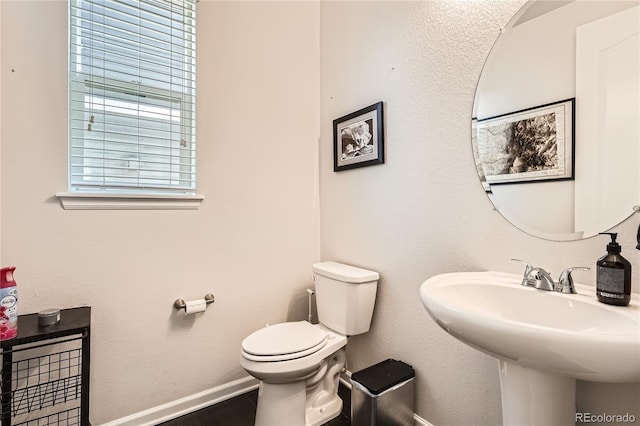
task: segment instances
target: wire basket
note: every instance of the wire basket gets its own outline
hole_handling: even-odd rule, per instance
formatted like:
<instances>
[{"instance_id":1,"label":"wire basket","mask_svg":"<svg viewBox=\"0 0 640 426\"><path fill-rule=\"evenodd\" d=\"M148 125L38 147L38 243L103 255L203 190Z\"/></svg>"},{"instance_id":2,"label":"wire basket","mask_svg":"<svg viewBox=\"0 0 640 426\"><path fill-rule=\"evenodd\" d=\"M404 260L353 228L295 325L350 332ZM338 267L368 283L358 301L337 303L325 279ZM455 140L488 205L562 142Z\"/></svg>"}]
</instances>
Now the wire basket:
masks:
<instances>
[{"instance_id":1,"label":"wire basket","mask_svg":"<svg viewBox=\"0 0 640 426\"><path fill-rule=\"evenodd\" d=\"M32 420L27 420L23 422L15 424L15 426L57 426L64 425L68 426L79 425L81 424L81 411L79 406L71 409L45 416Z\"/></svg>"},{"instance_id":2,"label":"wire basket","mask_svg":"<svg viewBox=\"0 0 640 426\"><path fill-rule=\"evenodd\" d=\"M11 390L2 388L3 398L7 397L6 393L11 392L11 416L13 425L40 426L54 425L59 426L80 424L80 407L82 391L82 351L80 347L34 356L34 352L26 354L27 358L12 361L12 371ZM56 406L55 410L50 408Z\"/></svg>"}]
</instances>

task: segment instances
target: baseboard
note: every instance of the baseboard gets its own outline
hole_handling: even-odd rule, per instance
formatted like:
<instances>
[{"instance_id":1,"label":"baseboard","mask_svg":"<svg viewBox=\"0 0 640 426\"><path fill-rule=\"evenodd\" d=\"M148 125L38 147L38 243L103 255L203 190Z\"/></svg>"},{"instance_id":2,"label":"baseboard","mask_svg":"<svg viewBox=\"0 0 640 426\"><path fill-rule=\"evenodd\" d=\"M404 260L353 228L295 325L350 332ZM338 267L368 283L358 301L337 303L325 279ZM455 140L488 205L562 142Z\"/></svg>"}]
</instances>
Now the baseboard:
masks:
<instances>
[{"instance_id":1,"label":"baseboard","mask_svg":"<svg viewBox=\"0 0 640 426\"><path fill-rule=\"evenodd\" d=\"M351 378L351 372L345 369L345 370L341 372L339 379L342 384L346 387L351 390L352 389Z\"/></svg>"},{"instance_id":2,"label":"baseboard","mask_svg":"<svg viewBox=\"0 0 640 426\"><path fill-rule=\"evenodd\" d=\"M259 387L259 381L252 377L248 376L240 379L164 404L104 424L101 426L153 426L227 400L239 395L249 392Z\"/></svg>"},{"instance_id":3,"label":"baseboard","mask_svg":"<svg viewBox=\"0 0 640 426\"><path fill-rule=\"evenodd\" d=\"M431 424L427 421L416 414L414 412L414 421L415 425L426 426L434 426Z\"/></svg>"},{"instance_id":4,"label":"baseboard","mask_svg":"<svg viewBox=\"0 0 640 426\"><path fill-rule=\"evenodd\" d=\"M246 393L258 388L260 382L252 377L248 376L237 380L155 407L100 425L103 426L153 426L196 411L232 398L239 395ZM340 375L340 382L349 389L352 389L351 380L351 372L347 370ZM414 421L415 425L424 426L433 426L427 421L414 413Z\"/></svg>"}]
</instances>

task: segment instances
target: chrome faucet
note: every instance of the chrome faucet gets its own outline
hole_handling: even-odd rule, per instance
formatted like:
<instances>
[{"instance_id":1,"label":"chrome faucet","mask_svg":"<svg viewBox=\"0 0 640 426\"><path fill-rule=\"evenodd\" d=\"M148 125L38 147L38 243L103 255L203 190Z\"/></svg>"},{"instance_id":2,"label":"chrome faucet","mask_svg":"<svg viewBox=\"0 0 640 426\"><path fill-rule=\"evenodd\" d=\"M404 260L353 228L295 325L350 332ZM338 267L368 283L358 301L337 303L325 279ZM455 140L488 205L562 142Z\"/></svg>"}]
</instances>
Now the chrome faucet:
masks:
<instances>
[{"instance_id":1,"label":"chrome faucet","mask_svg":"<svg viewBox=\"0 0 640 426\"><path fill-rule=\"evenodd\" d=\"M576 294L577 292L575 289L573 279L571 273L574 270L578 270L587 271L591 269L588 267L572 267L564 270L560 275L558 282L556 283L555 290L563 293Z\"/></svg>"},{"instance_id":2,"label":"chrome faucet","mask_svg":"<svg viewBox=\"0 0 640 426\"><path fill-rule=\"evenodd\" d=\"M523 260L513 258L510 260L515 261L522 262L525 266L525 270L523 276L523 278L521 284L523 286L531 286L531 287L535 286L535 280L532 278L530 278L531 271L535 268L532 265L527 262Z\"/></svg>"},{"instance_id":3,"label":"chrome faucet","mask_svg":"<svg viewBox=\"0 0 640 426\"><path fill-rule=\"evenodd\" d=\"M549 272L540 267L534 267L530 272L530 277L534 280L535 284L534 287L537 289L549 291L554 291L556 288L556 284L551 276Z\"/></svg>"},{"instance_id":4,"label":"chrome faucet","mask_svg":"<svg viewBox=\"0 0 640 426\"><path fill-rule=\"evenodd\" d=\"M525 269L522 281L522 286L534 287L537 289L548 291L555 291L570 294L576 294L576 292L571 273L574 270L580 270L587 271L591 269L588 267L570 267L561 272L558 282L554 281L549 272L540 267L534 267L527 262L519 259L511 259L511 260L521 262L525 264Z\"/></svg>"}]
</instances>

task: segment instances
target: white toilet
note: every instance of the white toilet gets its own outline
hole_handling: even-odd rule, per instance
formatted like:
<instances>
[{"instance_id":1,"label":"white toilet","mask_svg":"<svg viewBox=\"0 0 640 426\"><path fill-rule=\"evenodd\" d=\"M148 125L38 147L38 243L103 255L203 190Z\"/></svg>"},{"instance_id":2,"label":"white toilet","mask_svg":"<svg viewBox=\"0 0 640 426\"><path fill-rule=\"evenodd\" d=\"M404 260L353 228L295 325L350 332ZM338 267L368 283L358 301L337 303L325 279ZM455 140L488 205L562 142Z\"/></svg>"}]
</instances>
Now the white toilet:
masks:
<instances>
[{"instance_id":1,"label":"white toilet","mask_svg":"<svg viewBox=\"0 0 640 426\"><path fill-rule=\"evenodd\" d=\"M324 424L341 413L342 401L337 394L339 375L346 363L345 348L347 336L365 333L369 330L374 306L379 273L335 262L322 262L313 265L316 298L319 324L313 325L306 321L281 323L258 330L243 340L240 361L241 366L250 374L260 380L260 384L255 426L314 426Z\"/></svg>"}]
</instances>

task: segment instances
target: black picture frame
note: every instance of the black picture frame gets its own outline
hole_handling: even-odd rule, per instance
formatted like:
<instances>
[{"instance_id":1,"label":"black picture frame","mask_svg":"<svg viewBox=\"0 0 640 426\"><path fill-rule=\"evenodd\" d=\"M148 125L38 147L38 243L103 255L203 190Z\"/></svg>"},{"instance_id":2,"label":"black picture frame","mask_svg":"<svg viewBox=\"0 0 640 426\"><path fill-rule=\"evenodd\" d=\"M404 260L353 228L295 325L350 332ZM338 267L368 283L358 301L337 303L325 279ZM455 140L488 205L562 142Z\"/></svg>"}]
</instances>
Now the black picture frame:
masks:
<instances>
[{"instance_id":1,"label":"black picture frame","mask_svg":"<svg viewBox=\"0 0 640 426\"><path fill-rule=\"evenodd\" d=\"M484 119L478 119L474 124L473 150L477 168L482 180L488 185L537 182L556 180L575 180L575 97Z\"/></svg>"},{"instance_id":2,"label":"black picture frame","mask_svg":"<svg viewBox=\"0 0 640 426\"><path fill-rule=\"evenodd\" d=\"M381 101L339 118L333 121L334 157L334 172L384 163L384 137L383 114L383 102Z\"/></svg>"}]
</instances>

